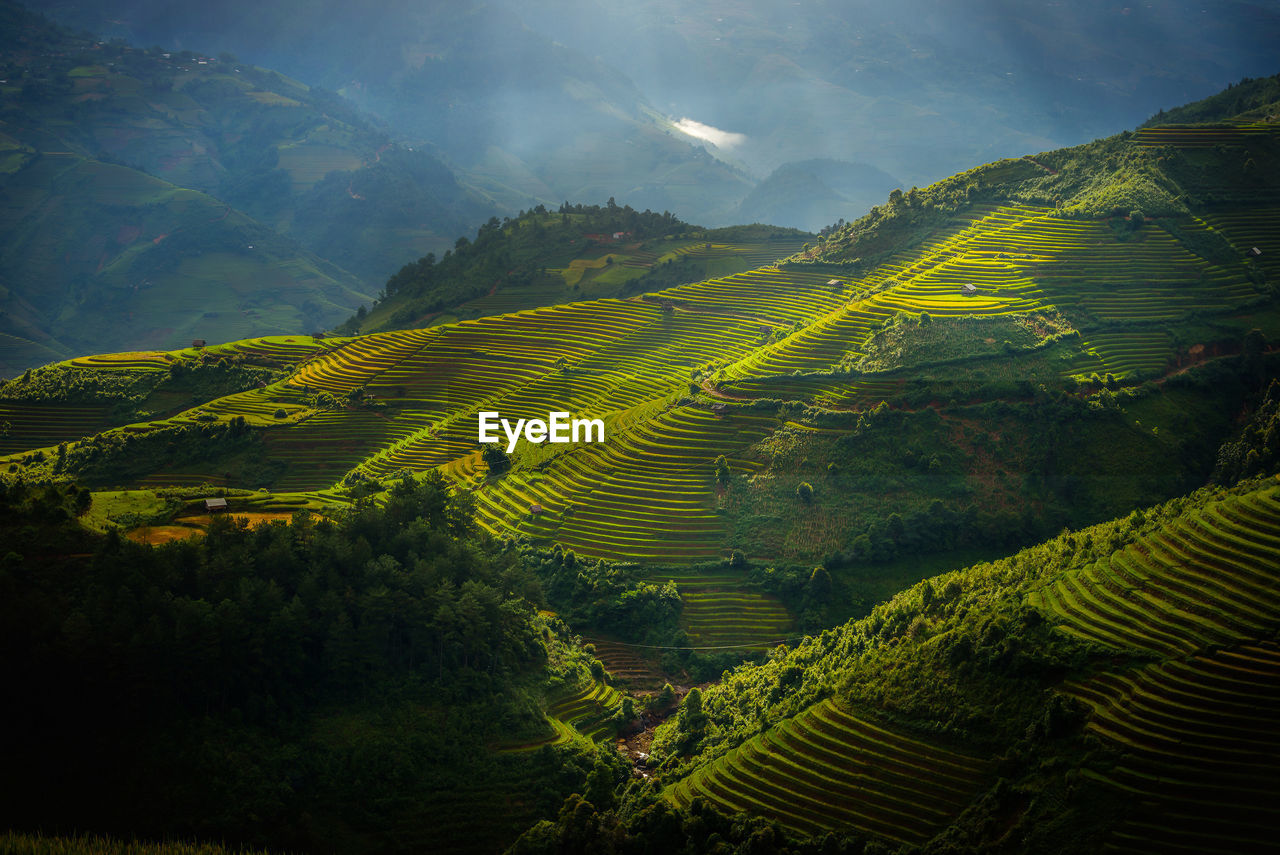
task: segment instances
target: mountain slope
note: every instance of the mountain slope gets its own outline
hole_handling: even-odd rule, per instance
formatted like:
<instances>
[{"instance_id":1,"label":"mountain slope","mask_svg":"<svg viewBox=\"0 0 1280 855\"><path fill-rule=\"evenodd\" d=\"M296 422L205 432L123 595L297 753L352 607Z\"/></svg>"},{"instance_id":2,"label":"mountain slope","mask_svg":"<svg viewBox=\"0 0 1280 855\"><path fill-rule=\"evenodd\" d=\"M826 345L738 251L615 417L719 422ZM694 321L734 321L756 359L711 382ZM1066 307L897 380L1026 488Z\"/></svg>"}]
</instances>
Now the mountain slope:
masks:
<instances>
[{"instance_id":1,"label":"mountain slope","mask_svg":"<svg viewBox=\"0 0 1280 855\"><path fill-rule=\"evenodd\" d=\"M249 415L262 450L172 457L160 468L120 451L107 454L74 444L61 465L91 482L272 484L284 490L322 490L436 468L476 496L481 524L495 533L522 535L598 557L684 562L715 559L736 550L759 560L825 560L860 587L858 569L965 548L1017 547L1068 525L1082 526L1191 489L1214 470L1214 454L1259 381L1233 354L1249 349L1255 366L1280 327L1266 253L1255 260L1245 249L1274 231L1278 210L1270 204L1276 141L1266 126L1234 125L1235 146L1197 146L1198 139L1221 139L1223 128L1186 128L1181 149L1152 144L1148 129L1073 149L984 166L923 190L899 195L784 264L685 285L630 300L604 299L332 343L280 381L129 431L137 439ZM560 447L520 443L508 471L492 471L475 444L480 410L533 419L556 409L605 421L607 442ZM232 344L211 354L157 353L136 358L156 368L242 352ZM509 271L512 259L477 251L478 270ZM498 223L476 242L496 251L509 246ZM79 360L57 371L96 371L111 361ZM313 448L320 442L341 446L318 466ZM27 398L29 386L16 384L3 394Z\"/></svg>"},{"instance_id":2,"label":"mountain slope","mask_svg":"<svg viewBox=\"0 0 1280 855\"><path fill-rule=\"evenodd\" d=\"M768 663L740 667L684 705L655 735L652 757L662 797L691 816L713 811L767 818L816 844L866 846L866 851L958 852L1269 852L1280 818L1274 808L1280 785L1275 769L1280 607L1273 593L1280 551L1280 487L1272 475L1227 489L1210 488L1105 524L1071 532L1008 557L924 580L875 608L869 616L777 650ZM634 817L624 825L611 813L598 818L584 845L642 846L661 832ZM565 824L532 830L519 852L544 852ZM684 823L674 843L703 834L709 821ZM645 803L637 797L618 811L633 816Z\"/></svg>"},{"instance_id":3,"label":"mountain slope","mask_svg":"<svg viewBox=\"0 0 1280 855\"><path fill-rule=\"evenodd\" d=\"M1280 20L1269 3L1248 0L1211 9L1187 0L1152 8L1091 1L1066 6L963 2L942 7L918 0L886 6L862 2L686 4L665 0L612 4L558 0L531 9L513 2L450 4L383 2L354 11L337 3L275 4L269 14L250 3L176 4L144 0L50 1L50 13L81 27L142 42L226 50L348 95L412 136L437 143L513 210L570 199L597 202L611 195L636 207L675 211L694 222L725 225L753 184L785 164L816 159L859 160L920 186L970 165L1025 151L1077 144L1134 123L1164 107L1198 98L1244 76L1269 73ZM738 186L714 166L691 162L688 144L709 141L716 156L744 167L754 178ZM670 118L655 125L639 117L645 109ZM826 224L795 220L779 224L815 229ZM654 137L653 126L674 136Z\"/></svg>"},{"instance_id":4,"label":"mountain slope","mask_svg":"<svg viewBox=\"0 0 1280 855\"><path fill-rule=\"evenodd\" d=\"M617 206L611 198L606 206L563 205L554 214L541 206L500 222L495 217L479 229L474 240L460 239L438 261L434 253L406 266L388 280L372 312L355 316L340 328L345 332L372 332L443 323L595 297L628 296L672 285L747 270L796 252L811 234L763 225L709 230L683 223L668 212L637 211L628 205Z\"/></svg>"},{"instance_id":5,"label":"mountain slope","mask_svg":"<svg viewBox=\"0 0 1280 855\"><path fill-rule=\"evenodd\" d=\"M4 637L39 656L0 656L60 717L19 705L24 721L6 731L25 774L19 800L0 800L24 822L84 821L126 829L140 816L156 834L229 831L294 844L411 851L428 840L497 846L573 789L555 821L538 822L515 852L699 850L904 853L1266 850L1278 829L1275 676L1280 670L1280 333L1276 135L1259 83L1244 116L1224 115L1229 100L1196 108L1213 123L1158 125L1066 150L988 164L926 188L892 195L863 218L827 231L788 260L625 298L619 296L515 310L426 328L415 313L461 288L493 291L476 298L526 300L522 279L536 273L603 288L642 282L613 273L602 258L570 257L582 230L633 220L636 230L678 227L671 217L621 208L534 211L513 221L492 220L448 258L407 265L387 286L388 303L407 298L371 324L411 325L356 337L278 336L189 348L80 357L25 373L0 387L0 520L15 545L0 563ZM631 750L649 781L623 789L616 753L586 746L638 711L604 682L604 664L551 652L577 622L625 651L648 651L688 683L721 676L718 687L688 689L675 713ZM126 705L106 704L136 741L109 741L81 725L83 696L112 697L120 674L140 676L146 693L123 690L142 715L164 716L177 702L214 734L170 726L160 741ZM550 419L552 411L601 421L599 443L588 435L563 444L480 440L481 414ZM205 497L225 497L235 512L292 517L257 530L208 515ZM76 518L109 534L88 578ZM331 714L314 706L380 691L395 703ZM85 812L73 817L46 795L73 780ZM562 619L511 593L545 589ZM164 550L130 545L173 536L204 538ZM199 772L174 788L164 770L170 762ZM680 232L673 254L715 248ZM648 710L660 717L677 694L661 692ZM34 728L66 732L42 743L24 738ZM796 628L818 634L773 647ZM34 645L10 628L35 626ZM613 233L591 239L603 255Z\"/></svg>"},{"instance_id":6,"label":"mountain slope","mask_svg":"<svg viewBox=\"0 0 1280 855\"><path fill-rule=\"evenodd\" d=\"M43 153L16 147L9 150L11 170L0 179L5 203L0 212L0 249L6 286L3 332L30 339L64 356L89 350L176 347L195 338L223 340L281 330L323 329L339 320L364 297L355 278L210 196L175 186L132 169L63 153ZM41 361L21 351L0 368L8 376Z\"/></svg>"},{"instance_id":7,"label":"mountain slope","mask_svg":"<svg viewBox=\"0 0 1280 855\"><path fill-rule=\"evenodd\" d=\"M541 204L555 206L568 199L598 203L615 196L636 207L675 211L691 220L723 222L733 204L750 190L751 180L681 135L615 67L528 29L512 12L477 2L442 4L389 3L357 10L337 2L277 4L265 15L260 4L236 1L216 5L156 3L142 0L112 7L47 9L76 25L126 36L134 42L179 45L200 41L206 51L228 51L341 93L366 111L379 116L403 138L437 147L507 213Z\"/></svg>"},{"instance_id":8,"label":"mountain slope","mask_svg":"<svg viewBox=\"0 0 1280 855\"><path fill-rule=\"evenodd\" d=\"M175 184L216 196L372 282L380 281L411 257L447 246L455 236L495 212L491 202L459 184L453 172L431 152L393 145L386 130L336 95L242 62L225 53L219 58L189 51L142 50L119 42L99 43L54 26L9 1L1 11L9 23L0 60L11 71L3 114L10 135L37 150L68 150L86 157L127 165Z\"/></svg>"}]
</instances>

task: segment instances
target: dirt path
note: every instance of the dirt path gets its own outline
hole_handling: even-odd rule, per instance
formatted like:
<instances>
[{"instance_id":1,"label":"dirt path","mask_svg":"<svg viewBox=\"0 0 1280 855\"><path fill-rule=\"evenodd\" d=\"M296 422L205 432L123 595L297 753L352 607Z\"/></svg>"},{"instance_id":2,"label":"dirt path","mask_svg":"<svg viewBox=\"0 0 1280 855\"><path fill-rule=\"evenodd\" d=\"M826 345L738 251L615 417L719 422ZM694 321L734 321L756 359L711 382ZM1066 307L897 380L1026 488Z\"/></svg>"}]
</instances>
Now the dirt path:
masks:
<instances>
[{"instance_id":1,"label":"dirt path","mask_svg":"<svg viewBox=\"0 0 1280 855\"><path fill-rule=\"evenodd\" d=\"M721 400L743 402L748 402L756 400L756 398L748 395L730 395L724 392L714 385L710 379L704 379L700 387L703 393L711 397Z\"/></svg>"},{"instance_id":2,"label":"dirt path","mask_svg":"<svg viewBox=\"0 0 1280 855\"><path fill-rule=\"evenodd\" d=\"M1022 158L1044 169L1048 174L1053 175L1059 174L1057 170L1051 168L1035 159L1035 158L1029 155L1024 155Z\"/></svg>"}]
</instances>

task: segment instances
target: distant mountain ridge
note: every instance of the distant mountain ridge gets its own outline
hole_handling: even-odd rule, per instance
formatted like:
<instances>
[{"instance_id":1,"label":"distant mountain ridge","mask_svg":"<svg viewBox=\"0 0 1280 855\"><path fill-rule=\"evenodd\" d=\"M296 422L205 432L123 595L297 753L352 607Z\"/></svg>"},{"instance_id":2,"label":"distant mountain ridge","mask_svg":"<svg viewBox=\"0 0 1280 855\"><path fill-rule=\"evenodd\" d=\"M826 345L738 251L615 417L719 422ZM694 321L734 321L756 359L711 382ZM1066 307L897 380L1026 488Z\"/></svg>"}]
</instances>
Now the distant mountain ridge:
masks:
<instances>
[{"instance_id":1,"label":"distant mountain ridge","mask_svg":"<svg viewBox=\"0 0 1280 855\"><path fill-rule=\"evenodd\" d=\"M56 18L140 43L224 50L344 94L407 139L434 144L507 214L539 204L598 203L611 196L640 209L669 210L692 222L715 226L739 222L740 205L758 184L784 165L818 159L863 162L898 178L902 187L923 186L979 162L1082 143L1138 122L1158 109L1203 96L1243 76L1269 73L1280 16L1271 3L1249 0L1208 9L1200 2L1176 0L1153 9L1092 0L1066 5L913 0L887 5L848 0L798 5L788 2L682 4L673 0L644 0L623 4L554 0L533 8L506 0L446 4L390 0L354 8L337 2L257 4L242 0L216 4L146 0L51 0L43 6ZM750 200L751 219L814 230L828 224L788 216L819 216L784 197L778 209L768 207L771 189ZM712 127L714 143L681 132L674 124L683 118ZM848 198L855 203L886 190L875 180Z\"/></svg>"},{"instance_id":2,"label":"distant mountain ridge","mask_svg":"<svg viewBox=\"0 0 1280 855\"><path fill-rule=\"evenodd\" d=\"M814 232L842 220L852 212L868 209L885 198L891 190L902 185L898 179L869 164L824 159L783 164L758 184L738 206L735 213L739 222L777 222L800 223Z\"/></svg>"},{"instance_id":3,"label":"distant mountain ridge","mask_svg":"<svg viewBox=\"0 0 1280 855\"><path fill-rule=\"evenodd\" d=\"M101 19L89 8L46 7L50 13L99 32L118 33L137 43L200 44L205 51L227 50L333 90L394 128L401 138L438 147L467 178L510 213L539 204L558 205L566 199L598 203L613 195L639 208L676 211L694 222L723 221L732 205L750 190L753 180L711 156L692 139L679 133L616 68L530 30L511 11L473 0L447 4L394 3L360 10L332 0L303 6L274 3L269 11L249 0L185 5L139 1L121 5Z\"/></svg>"},{"instance_id":4,"label":"distant mountain ridge","mask_svg":"<svg viewBox=\"0 0 1280 855\"><path fill-rule=\"evenodd\" d=\"M0 335L0 375L87 351L175 345L194 338L221 340L262 333L324 329L345 317L405 261L452 244L457 234L496 210L490 200L460 184L451 169L428 150L395 145L383 130L339 97L223 55L140 49L71 33L12 3L1 5L0 63L6 70L0 114L0 192L5 203L0 211Z\"/></svg>"}]
</instances>

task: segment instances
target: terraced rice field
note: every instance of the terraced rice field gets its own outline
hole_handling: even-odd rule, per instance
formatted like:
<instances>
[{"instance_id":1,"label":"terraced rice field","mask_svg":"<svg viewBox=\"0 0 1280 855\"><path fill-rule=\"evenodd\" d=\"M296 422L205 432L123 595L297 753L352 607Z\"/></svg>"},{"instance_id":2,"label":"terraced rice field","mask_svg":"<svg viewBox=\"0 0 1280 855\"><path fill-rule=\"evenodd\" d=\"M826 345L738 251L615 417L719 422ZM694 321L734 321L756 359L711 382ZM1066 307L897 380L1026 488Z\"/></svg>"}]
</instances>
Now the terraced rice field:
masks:
<instances>
[{"instance_id":1,"label":"terraced rice field","mask_svg":"<svg viewBox=\"0 0 1280 855\"><path fill-rule=\"evenodd\" d=\"M1216 502L1180 518L1157 533L1149 535L1103 559L1063 575L1030 596L1031 603L1061 619L1060 631L1107 646L1173 656L1189 655L1206 648L1237 643L1274 631L1280 622L1280 489L1274 488Z\"/></svg>"},{"instance_id":2,"label":"terraced rice field","mask_svg":"<svg viewBox=\"0 0 1280 855\"><path fill-rule=\"evenodd\" d=\"M1071 371L1078 374L1109 373L1119 378L1124 378L1137 372L1162 372L1175 357L1171 336L1163 330L1153 329L1149 330L1126 330L1118 332L1098 332L1090 335L1083 356L1071 366Z\"/></svg>"},{"instance_id":3,"label":"terraced rice field","mask_svg":"<svg viewBox=\"0 0 1280 855\"><path fill-rule=\"evenodd\" d=\"M1206 222L1229 240L1234 247L1242 253L1248 253L1255 247L1263 253L1252 261L1273 278L1280 275L1280 207L1270 206L1252 208L1246 211L1238 211L1205 217Z\"/></svg>"},{"instance_id":4,"label":"terraced rice field","mask_svg":"<svg viewBox=\"0 0 1280 855\"><path fill-rule=\"evenodd\" d=\"M560 287L553 288L521 288L509 290L500 289L493 293L463 303L457 308L460 314L472 312L482 315L491 315L521 311L558 302L564 298L564 290Z\"/></svg>"},{"instance_id":5,"label":"terraced rice field","mask_svg":"<svg viewBox=\"0 0 1280 855\"><path fill-rule=\"evenodd\" d=\"M757 243L744 243L696 242L677 249L670 254L674 257L687 256L702 259L721 259L732 258L753 266L765 266L779 259L788 257L800 251L803 245L803 240L782 240Z\"/></svg>"},{"instance_id":6,"label":"terraced rice field","mask_svg":"<svg viewBox=\"0 0 1280 855\"><path fill-rule=\"evenodd\" d=\"M624 682L632 689L659 689L664 681L664 677L650 653L643 648L597 636L588 637L584 636L582 640L595 646L597 656L611 676Z\"/></svg>"},{"instance_id":7,"label":"terraced rice field","mask_svg":"<svg viewBox=\"0 0 1280 855\"><path fill-rule=\"evenodd\" d=\"M1101 324L1173 320L1194 312L1213 312L1256 299L1259 293L1248 279L1243 265L1219 267L1190 252L1169 233L1154 227L1144 227L1139 238L1116 242L1105 224L1091 221L1057 220L1037 223L1029 236L1043 252L1047 246L1051 252L1034 268L1049 300L1071 316L1072 310ZM1178 224L1186 232L1193 234L1207 228L1203 223L1192 221Z\"/></svg>"},{"instance_id":8,"label":"terraced rice field","mask_svg":"<svg viewBox=\"0 0 1280 855\"><path fill-rule=\"evenodd\" d=\"M1098 562L1068 573L1029 597L1032 603L1060 618L1059 630L1102 645L1166 657L1159 662L1067 684L1063 690L1085 702L1092 712L1088 728L1124 753L1120 762L1100 780L1136 797L1136 810L1114 832L1107 851L1227 853L1273 849L1280 808L1280 648L1272 638L1280 622L1280 488L1271 487L1207 504Z\"/></svg>"},{"instance_id":9,"label":"terraced rice field","mask_svg":"<svg viewBox=\"0 0 1280 855\"><path fill-rule=\"evenodd\" d=\"M680 625L687 633L693 646L726 649L765 650L784 642L794 628L794 620L784 605L775 596L746 585L740 574L706 574L674 576L665 574L653 577L654 582L675 581L682 603Z\"/></svg>"},{"instance_id":10,"label":"terraced rice field","mask_svg":"<svg viewBox=\"0 0 1280 855\"><path fill-rule=\"evenodd\" d=\"M8 433L0 436L0 455L17 453L25 450L44 448L95 434L109 426L110 407L101 405L74 405L42 404L10 401L0 403L0 426L9 423Z\"/></svg>"},{"instance_id":11,"label":"terraced rice field","mask_svg":"<svg viewBox=\"0 0 1280 855\"><path fill-rule=\"evenodd\" d=\"M1040 306L1028 281L1024 282L1013 265L995 257L997 250L989 247L988 232L1008 229L1038 213L1036 209L979 207L971 218L955 223L921 246L901 253L857 282L860 299L846 295L825 314L814 318L803 331L771 347L763 349L723 372L727 381L829 369L850 354L862 355L858 347L886 320L901 310L914 314L925 311L938 316L1014 312ZM964 296L960 290L965 283L978 285L978 295ZM975 272L990 275L992 280L974 279ZM999 294L1000 282L1008 285L1009 293Z\"/></svg>"},{"instance_id":12,"label":"terraced rice field","mask_svg":"<svg viewBox=\"0 0 1280 855\"><path fill-rule=\"evenodd\" d=\"M806 373L823 372L864 355L863 344L894 314L945 316L1010 314L1057 306L1089 329L1081 343L1086 355L1068 369L1068 373L1103 371L1121 376L1165 367L1172 355L1169 338L1160 329L1129 326L1109 331L1107 325L1174 320L1195 312L1214 312L1245 304L1259 296L1243 265L1221 268L1190 252L1164 230L1148 226L1138 238L1118 242L1106 223L1063 219L1040 207L979 205L967 219L958 221L919 247L899 254L857 282L858 297L841 301L824 314L814 316L805 329L724 369L718 376L720 390L729 396L799 399L815 394L830 402L875 399L882 391L875 377L807 379ZM1201 222L1179 224L1191 233L1208 227ZM961 293L964 285L974 285L974 294Z\"/></svg>"},{"instance_id":13,"label":"terraced rice field","mask_svg":"<svg viewBox=\"0 0 1280 855\"><path fill-rule=\"evenodd\" d=\"M1105 675L1067 689L1093 710L1088 729L1124 752L1123 760L1101 780L1136 797L1137 809L1113 832L1106 851L1130 853L1233 853L1273 851L1280 817L1280 649L1274 641L1263 641L1152 665L1126 673Z\"/></svg>"},{"instance_id":14,"label":"terraced rice field","mask_svg":"<svg viewBox=\"0 0 1280 855\"><path fill-rule=\"evenodd\" d=\"M499 743L493 746L498 751L506 753L531 751L546 746L561 746L583 738L575 729L558 719L547 718L546 722L549 730L548 734L542 738L524 742L515 742L509 741Z\"/></svg>"},{"instance_id":15,"label":"terraced rice field","mask_svg":"<svg viewBox=\"0 0 1280 855\"><path fill-rule=\"evenodd\" d=\"M847 303L848 296L828 285L831 274L767 267L707 281L683 285L646 295L644 299L659 302L670 302L691 311L701 311L753 318L772 326L786 326L832 310Z\"/></svg>"},{"instance_id":16,"label":"terraced rice field","mask_svg":"<svg viewBox=\"0 0 1280 855\"><path fill-rule=\"evenodd\" d=\"M93 355L71 359L66 364L79 368L126 369L140 371L154 371L167 370L174 357L166 352L156 351L143 351Z\"/></svg>"},{"instance_id":17,"label":"terraced rice field","mask_svg":"<svg viewBox=\"0 0 1280 855\"><path fill-rule=\"evenodd\" d=\"M295 427L268 431L265 437L271 459L288 462L288 470L275 484L276 490L288 492L320 489L340 481L346 473L388 444L413 434L422 422L409 414L343 410L318 412Z\"/></svg>"},{"instance_id":18,"label":"terraced rice field","mask_svg":"<svg viewBox=\"0 0 1280 855\"><path fill-rule=\"evenodd\" d=\"M1274 206L1276 198L1275 189L1267 181L1251 175L1238 173L1234 176L1219 168L1194 168L1216 162L1220 154L1213 149L1231 148L1246 156L1261 157L1269 160L1280 130L1274 123L1259 122L1230 125L1166 127L1142 129L1133 136L1131 142L1140 147L1168 146L1181 150L1181 158L1193 168L1179 170L1178 179L1180 188L1190 198L1202 200L1215 207L1230 205L1237 209L1233 216L1257 206Z\"/></svg>"},{"instance_id":19,"label":"terraced rice field","mask_svg":"<svg viewBox=\"0 0 1280 855\"><path fill-rule=\"evenodd\" d=\"M738 456L765 435L772 419L748 414L716 414L697 407L672 408L630 429L611 434L606 444L578 447L549 461L540 471L527 478L507 478L476 490L481 524L497 532L505 520L515 520L515 531L534 537L551 539L585 554L621 559L663 559L694 560L720 557L724 551L724 526L714 507L714 459L727 454L736 471L748 471L759 464ZM541 513L532 516L528 509L533 504L541 505Z\"/></svg>"},{"instance_id":20,"label":"terraced rice field","mask_svg":"<svg viewBox=\"0 0 1280 855\"><path fill-rule=\"evenodd\" d=\"M181 353L185 356L195 356L202 352L212 356L242 356L272 361L281 364L290 364L302 361L346 344L353 339L338 337L315 338L310 335L292 336L270 336L213 345L200 349L189 348Z\"/></svg>"},{"instance_id":21,"label":"terraced rice field","mask_svg":"<svg viewBox=\"0 0 1280 855\"><path fill-rule=\"evenodd\" d=\"M713 460L725 454L736 472L754 471L750 447L778 427L778 419L734 404L711 404L690 381L717 365L715 388L728 401L765 397L812 401L831 406L873 406L903 389L902 375L850 374L833 368L862 356L866 340L893 315L1002 315L1059 306L1085 330L1080 357L1063 368L1068 374L1158 372L1170 363L1174 340L1150 320L1174 319L1196 311L1226 311L1258 297L1246 265L1215 267L1154 225L1121 242L1105 223L1061 219L1047 209L1021 205L978 205L931 237L856 280L816 268L768 267L678 287L636 300L597 300L542 308L435 327L342 339L286 336L209 346L206 356L240 355L297 367L286 381L213 401L167 421L178 423L243 416L263 433L272 458L288 467L275 489L313 492L336 485L352 472L380 478L438 468L458 486L474 492L480 525L499 536L524 535L543 543L557 542L586 556L623 560L686 562L722 558L728 532L716 505ZM607 441L601 444L518 446L513 471L491 478L476 447L478 412L495 410L507 419L544 418L553 410L605 420ZM703 646L756 642L751 622L716 626L717 597L693 592L688 631ZM113 354L72 360L69 365L157 371L198 351ZM30 448L97 432L87 419L45 436L14 430L3 448ZM220 482L220 474L186 466L153 472L145 484ZM1277 217L1219 224L1235 241L1263 239ZM313 395L373 396L379 405L311 410ZM681 251L749 254L747 246L690 244ZM780 633L783 616L754 626ZM768 346L760 345L780 330L792 333ZM751 251L783 252L787 247L769 244ZM1184 229L1210 228L1189 220Z\"/></svg>"},{"instance_id":22,"label":"terraced rice field","mask_svg":"<svg viewBox=\"0 0 1280 855\"><path fill-rule=\"evenodd\" d=\"M597 741L613 736L616 729L611 719L621 707L623 695L615 689L597 681L587 679L575 689L553 703L547 709L548 716L570 727L592 740Z\"/></svg>"},{"instance_id":23,"label":"terraced rice field","mask_svg":"<svg viewBox=\"0 0 1280 855\"><path fill-rule=\"evenodd\" d=\"M683 807L699 796L731 813L742 812L765 816L799 832L814 834L827 830L853 828L910 844L922 844L962 810L990 777L989 763L879 726L843 711L828 699L752 739L664 790L665 797Z\"/></svg>"},{"instance_id":24,"label":"terraced rice field","mask_svg":"<svg viewBox=\"0 0 1280 855\"><path fill-rule=\"evenodd\" d=\"M349 338L318 338L300 336L271 336L240 340L201 347L190 347L175 351L147 351L100 354L73 358L62 364L77 368L127 369L149 371L167 370L170 364L180 359L191 359L199 357L233 357L237 355L283 365L297 363L350 342Z\"/></svg>"},{"instance_id":25,"label":"terraced rice field","mask_svg":"<svg viewBox=\"0 0 1280 855\"><path fill-rule=\"evenodd\" d=\"M1148 147L1169 145L1180 148L1210 148L1217 145L1238 145L1255 140L1274 137L1277 133L1275 124L1259 122L1245 124L1210 126L1197 125L1185 126L1168 126L1140 129L1133 134L1132 141L1136 145Z\"/></svg>"},{"instance_id":26,"label":"terraced rice field","mask_svg":"<svg viewBox=\"0 0 1280 855\"><path fill-rule=\"evenodd\" d=\"M608 300L548 308L439 328L383 334L354 340L307 362L291 379L289 388L344 396L359 387L393 403L380 426L363 417L368 435L360 437L351 411L322 414L271 434L270 442L306 470L291 487L313 487L355 464L374 477L438 466L462 485L474 487L482 524L496 533L518 533L555 540L584 554L618 558L718 557L723 549L723 526L714 511L712 462L721 454L738 455L771 429L772 418L670 404L687 384L690 370L718 356L747 349L749 322L696 313L671 314L644 303ZM539 449L540 464L489 482L473 454L479 410L499 411L505 418L542 418L555 409L603 417L608 425L607 444ZM232 399L222 399L212 410L223 415ZM325 457L333 461L327 471L319 467ZM331 445L318 448L322 434ZM270 389L263 400L278 398Z\"/></svg>"}]
</instances>

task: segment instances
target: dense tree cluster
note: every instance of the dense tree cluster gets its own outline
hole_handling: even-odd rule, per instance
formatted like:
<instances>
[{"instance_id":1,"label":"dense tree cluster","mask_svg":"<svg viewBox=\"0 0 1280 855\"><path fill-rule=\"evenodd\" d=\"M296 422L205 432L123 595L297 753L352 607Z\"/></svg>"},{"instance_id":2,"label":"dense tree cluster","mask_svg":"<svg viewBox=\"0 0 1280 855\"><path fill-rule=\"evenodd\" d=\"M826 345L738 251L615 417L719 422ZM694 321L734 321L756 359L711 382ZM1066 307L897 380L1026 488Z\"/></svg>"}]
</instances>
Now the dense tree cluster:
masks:
<instances>
[{"instance_id":1,"label":"dense tree cluster","mask_svg":"<svg viewBox=\"0 0 1280 855\"><path fill-rule=\"evenodd\" d=\"M892 850L857 833L829 834L820 839L800 841L776 824L762 818L740 814L730 820L698 799L684 812L659 799L652 789L635 788L628 792L623 810L598 809L594 803L576 794L565 801L554 821L542 821L524 834L510 850L511 855L649 855L653 853L713 853L717 855L888 855Z\"/></svg>"},{"instance_id":2,"label":"dense tree cluster","mask_svg":"<svg viewBox=\"0 0 1280 855\"><path fill-rule=\"evenodd\" d=\"M227 517L215 517L205 537L157 550L110 534L84 579L27 579L40 595L58 599L68 615L59 626L28 626L51 649L70 653L89 671L122 669L138 681L132 701L141 711L157 703L204 709L294 707L334 693L362 690L394 676L411 673L439 682L462 673L497 675L538 662L545 655L528 619L536 584L514 561L491 556L466 537L473 528L466 496L450 497L438 478L400 482L388 492L385 508L359 507L341 520L314 522L303 512L289 525L251 527ZM467 692L467 682L450 678L448 692ZM9 621L27 625L31 614L7 614Z\"/></svg>"},{"instance_id":3,"label":"dense tree cluster","mask_svg":"<svg viewBox=\"0 0 1280 855\"><path fill-rule=\"evenodd\" d=\"M395 483L379 508L365 502L336 519L312 519L300 512L291 523L249 527L225 517L215 518L205 537L153 549L110 534L89 560L70 553L84 547L55 532L85 505L79 488L9 486L0 497L0 527L12 549L0 557L0 679L25 702L7 707L0 747L8 766L0 823L51 829L70 819L84 827L167 835L199 833L289 849L314 847L328 832L316 818L332 812L348 850L396 851L428 844L439 804L460 787L486 786L465 809L477 824L499 807L506 791L524 790L521 808L488 825L500 832L552 808L570 791L611 792L621 761L577 758L577 750L535 752L502 759L484 748L494 742L538 738L547 729L539 709L551 675L582 668L559 628L536 616L540 585L515 552L476 534L467 496L450 496L440 477ZM30 529L40 536L9 536Z\"/></svg>"},{"instance_id":4,"label":"dense tree cluster","mask_svg":"<svg viewBox=\"0 0 1280 855\"><path fill-rule=\"evenodd\" d=\"M1244 478L1275 471L1280 462L1280 381L1272 380L1265 396L1241 431L1240 436L1223 444L1219 451L1213 477L1216 484L1233 485Z\"/></svg>"},{"instance_id":5,"label":"dense tree cluster","mask_svg":"<svg viewBox=\"0 0 1280 855\"><path fill-rule=\"evenodd\" d=\"M1280 102L1280 74L1262 78L1244 78L1237 83L1229 84L1226 89L1207 98L1167 111L1163 109L1141 126L1146 127L1179 124L1191 124L1220 121L1261 109L1265 110Z\"/></svg>"},{"instance_id":6,"label":"dense tree cluster","mask_svg":"<svg viewBox=\"0 0 1280 855\"><path fill-rule=\"evenodd\" d=\"M636 240L662 236L691 228L668 212L637 211L629 206L618 206L611 198L606 206L563 205L554 213L541 205L510 218L492 217L480 227L474 239L462 237L440 259L432 252L403 267L388 279L379 300L393 301L397 307L391 315L391 326L408 324L422 315L452 307L488 292L496 285L519 288L549 281L544 270L552 257L564 256L565 262L590 246L585 235L623 233ZM359 328L354 318L346 327Z\"/></svg>"},{"instance_id":7,"label":"dense tree cluster","mask_svg":"<svg viewBox=\"0 0 1280 855\"><path fill-rule=\"evenodd\" d=\"M635 566L580 559L571 551L562 551L558 546L549 551L526 550L524 560L527 567L538 575L549 602L575 628L600 630L633 642L669 644L677 627L681 603L675 584L648 582L644 578L653 569L643 570Z\"/></svg>"},{"instance_id":8,"label":"dense tree cluster","mask_svg":"<svg viewBox=\"0 0 1280 855\"><path fill-rule=\"evenodd\" d=\"M56 364L34 369L29 369L19 376L0 384L0 399L28 401L73 403L139 401L152 391L163 379L164 375L159 373L104 369L94 370L82 370Z\"/></svg>"}]
</instances>

